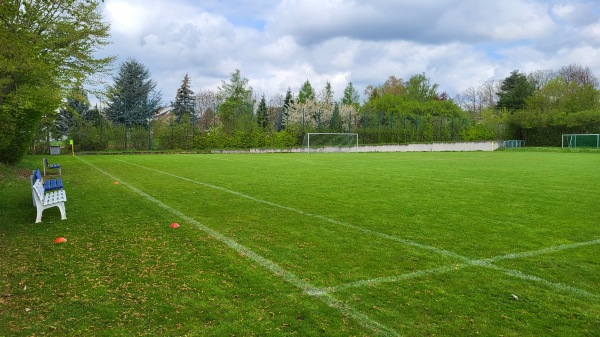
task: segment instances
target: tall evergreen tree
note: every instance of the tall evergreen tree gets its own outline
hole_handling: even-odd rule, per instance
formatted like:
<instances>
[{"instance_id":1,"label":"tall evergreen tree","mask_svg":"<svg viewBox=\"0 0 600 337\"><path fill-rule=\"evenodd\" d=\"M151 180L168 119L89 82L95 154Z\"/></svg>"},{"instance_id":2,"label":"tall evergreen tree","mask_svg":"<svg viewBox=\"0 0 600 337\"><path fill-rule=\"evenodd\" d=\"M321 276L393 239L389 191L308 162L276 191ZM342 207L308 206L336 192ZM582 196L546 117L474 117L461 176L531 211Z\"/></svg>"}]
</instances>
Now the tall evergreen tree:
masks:
<instances>
[{"instance_id":1,"label":"tall evergreen tree","mask_svg":"<svg viewBox=\"0 0 600 337\"><path fill-rule=\"evenodd\" d=\"M183 116L188 115L195 119L195 107L194 94L190 87L190 82L188 74L186 74L181 84L180 88L178 88L173 106L173 113L175 114L177 123L180 123Z\"/></svg>"},{"instance_id":2,"label":"tall evergreen tree","mask_svg":"<svg viewBox=\"0 0 600 337\"><path fill-rule=\"evenodd\" d=\"M297 102L301 104L307 103L307 101L314 100L315 100L315 92L313 88L308 79L307 79L301 87L297 98Z\"/></svg>"},{"instance_id":3,"label":"tall evergreen tree","mask_svg":"<svg viewBox=\"0 0 600 337\"><path fill-rule=\"evenodd\" d=\"M248 85L248 79L242 77L239 70L237 69L231 74L229 82L223 81L218 93L218 97L221 102L218 109L219 118L224 128L227 133L232 133L237 129L249 126L252 119L253 105L252 95L253 91L252 87Z\"/></svg>"},{"instance_id":4,"label":"tall evergreen tree","mask_svg":"<svg viewBox=\"0 0 600 337\"><path fill-rule=\"evenodd\" d=\"M287 125L289 117L289 111L290 107L294 104L293 97L291 92L291 88L288 87L288 89L285 96L282 115L281 118L278 131L284 130Z\"/></svg>"},{"instance_id":5,"label":"tall evergreen tree","mask_svg":"<svg viewBox=\"0 0 600 337\"><path fill-rule=\"evenodd\" d=\"M247 78L243 78L239 69L236 69L230 76L229 82L222 81L222 83L219 89L218 96L221 101L231 100L231 101L251 103L253 91L252 87L248 85L249 80Z\"/></svg>"},{"instance_id":6,"label":"tall evergreen tree","mask_svg":"<svg viewBox=\"0 0 600 337\"><path fill-rule=\"evenodd\" d=\"M334 94L331 83L328 80L322 93L322 97L323 103L324 104L327 106L333 105L333 98Z\"/></svg>"},{"instance_id":7,"label":"tall evergreen tree","mask_svg":"<svg viewBox=\"0 0 600 337\"><path fill-rule=\"evenodd\" d=\"M123 125L128 128L134 126L147 126L151 113L159 107L161 99L161 93L156 91L156 82L151 79L149 69L135 59L129 59L120 66L118 73L114 78L114 85L107 87L108 106L106 110L106 115L109 121L117 125Z\"/></svg>"},{"instance_id":8,"label":"tall evergreen tree","mask_svg":"<svg viewBox=\"0 0 600 337\"><path fill-rule=\"evenodd\" d=\"M260 128L266 129L269 124L269 119L267 106L265 96L263 93L257 109L257 122Z\"/></svg>"},{"instance_id":9,"label":"tall evergreen tree","mask_svg":"<svg viewBox=\"0 0 600 337\"><path fill-rule=\"evenodd\" d=\"M526 99L534 93L535 85L528 80L525 74L521 73L517 70L513 70L508 77L504 79L500 87L500 90L497 94L499 98L497 105L497 108L502 109L504 108L511 112L523 109L526 105Z\"/></svg>"},{"instance_id":10,"label":"tall evergreen tree","mask_svg":"<svg viewBox=\"0 0 600 337\"><path fill-rule=\"evenodd\" d=\"M344 91L344 94L342 98L341 103L343 105L347 105L352 106L356 108L360 107L359 106L360 95L354 87L352 83L353 82L349 82Z\"/></svg>"},{"instance_id":11,"label":"tall evergreen tree","mask_svg":"<svg viewBox=\"0 0 600 337\"><path fill-rule=\"evenodd\" d=\"M332 116L330 122L330 127L331 131L336 132L342 132L342 119L340 113L339 104L335 102Z\"/></svg>"}]
</instances>

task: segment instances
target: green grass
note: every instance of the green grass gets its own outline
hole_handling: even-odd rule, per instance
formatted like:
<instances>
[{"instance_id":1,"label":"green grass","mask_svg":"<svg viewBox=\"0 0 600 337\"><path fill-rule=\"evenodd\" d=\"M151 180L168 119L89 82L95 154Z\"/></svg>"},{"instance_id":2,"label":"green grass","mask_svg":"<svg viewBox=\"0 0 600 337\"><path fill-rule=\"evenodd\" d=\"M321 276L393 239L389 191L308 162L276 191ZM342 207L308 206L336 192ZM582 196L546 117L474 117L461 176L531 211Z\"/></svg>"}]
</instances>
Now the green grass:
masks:
<instances>
[{"instance_id":1,"label":"green grass","mask_svg":"<svg viewBox=\"0 0 600 337\"><path fill-rule=\"evenodd\" d=\"M63 180L67 194L67 220L61 222L58 208L45 210L42 224L36 224L28 180L30 170L41 167L41 156L26 157L18 168L0 166L0 288L0 336L58 335L132 336L181 335L236 336L291 335L355 336L371 335L442 336L470 335L503 336L595 336L600 330L600 196L600 154L595 152L516 151L462 153L171 155L58 156L51 159L63 166ZM68 238L65 244L52 243L57 236ZM182 225L177 229L168 228L173 221Z\"/></svg>"}]
</instances>

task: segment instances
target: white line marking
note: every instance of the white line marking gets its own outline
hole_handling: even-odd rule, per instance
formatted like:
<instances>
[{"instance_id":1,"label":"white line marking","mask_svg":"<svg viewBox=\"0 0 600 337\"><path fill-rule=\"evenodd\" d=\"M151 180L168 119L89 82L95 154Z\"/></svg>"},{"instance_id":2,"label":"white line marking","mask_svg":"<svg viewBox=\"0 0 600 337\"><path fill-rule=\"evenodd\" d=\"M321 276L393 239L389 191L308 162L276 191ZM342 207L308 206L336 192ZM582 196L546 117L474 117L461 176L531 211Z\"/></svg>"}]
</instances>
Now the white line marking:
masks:
<instances>
[{"instance_id":1,"label":"white line marking","mask_svg":"<svg viewBox=\"0 0 600 337\"><path fill-rule=\"evenodd\" d=\"M588 292L588 291L567 285L563 283L552 282L536 276L525 274L520 271L501 267L479 260L473 260L460 266L460 270L470 266L477 266L499 271L509 276L515 277L540 283L555 289L573 293L584 297L591 298L600 299L600 295ZM437 274L447 273L453 271L455 267L440 267L392 276L370 279L361 280L340 285L326 288L326 292L333 293L338 292L350 288L368 286L372 286L384 283L394 283L402 280L406 280L423 276Z\"/></svg>"},{"instance_id":2,"label":"white line marking","mask_svg":"<svg viewBox=\"0 0 600 337\"><path fill-rule=\"evenodd\" d=\"M225 245L250 259L264 268L298 288L308 295L319 299L330 307L335 308L343 314L352 317L364 327L384 336L398 336L399 334L392 329L376 321L343 302L336 299L329 293L325 290L316 287L298 277L294 274L286 270L274 262L256 253L250 249L230 238L190 217L131 185L119 178L78 157L76 157L86 164L109 177L115 181L119 181L120 185L125 186L146 199L158 205L163 209L193 225Z\"/></svg>"},{"instance_id":3,"label":"white line marking","mask_svg":"<svg viewBox=\"0 0 600 337\"><path fill-rule=\"evenodd\" d=\"M570 244L566 244L557 246L549 247L538 250L518 253L513 253L494 257L485 259L481 260L490 263L496 262L501 260L522 258L545 254L552 253L564 250L600 244L600 239L599 239L589 241Z\"/></svg>"},{"instance_id":4,"label":"white line marking","mask_svg":"<svg viewBox=\"0 0 600 337\"><path fill-rule=\"evenodd\" d=\"M414 278L428 275L444 273L449 272L454 270L454 267L440 267L425 270L421 270L409 273L402 274L393 276L382 277L378 278L361 280L344 284L338 286L326 288L327 292L332 293L338 292L345 289L349 288L353 288L367 286L372 286L384 283L395 283L402 280L408 280Z\"/></svg>"},{"instance_id":5,"label":"white line marking","mask_svg":"<svg viewBox=\"0 0 600 337\"><path fill-rule=\"evenodd\" d=\"M587 297L600 298L600 295L593 294L583 290L560 283L551 282L538 277L525 274L519 271L503 268L492 264L485 259L477 260L450 251L408 240L403 239L387 234L371 230L320 215L307 212L291 207L256 198L245 194L222 187L176 175L171 173L147 167L123 160L117 160L131 165L200 185L218 190L260 203L294 212L306 216L311 217L331 223L353 229L360 232L415 247L435 252L445 256L455 258L463 263L492 269L500 271L508 275L541 283L557 289L569 291ZM349 284L361 285L378 283L377 279L359 281L331 288L332 289L352 287ZM379 279L379 283L390 282L396 277L400 280L405 278L401 275L390 277L389 282L387 277ZM592 244L600 240L588 241ZM527 252L521 254L527 257ZM424 270L424 274L431 274ZM549 247L548 252L553 251ZM505 256L510 256L515 254L509 254ZM586 245L583 242L580 246ZM498 256L498 260L503 259Z\"/></svg>"}]
</instances>

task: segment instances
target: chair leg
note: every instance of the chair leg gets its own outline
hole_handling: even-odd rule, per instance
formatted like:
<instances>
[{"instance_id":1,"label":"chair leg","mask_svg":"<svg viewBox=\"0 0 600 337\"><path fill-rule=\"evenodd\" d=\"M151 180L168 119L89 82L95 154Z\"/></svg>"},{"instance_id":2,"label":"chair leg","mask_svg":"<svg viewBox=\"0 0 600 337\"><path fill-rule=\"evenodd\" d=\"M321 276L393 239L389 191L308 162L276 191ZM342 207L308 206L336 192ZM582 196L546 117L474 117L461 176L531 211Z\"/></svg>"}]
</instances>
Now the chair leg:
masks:
<instances>
[{"instance_id":1,"label":"chair leg","mask_svg":"<svg viewBox=\"0 0 600 337\"><path fill-rule=\"evenodd\" d=\"M61 215L61 220L65 220L66 218L66 212L64 202L62 202L58 204L58 207L60 211Z\"/></svg>"},{"instance_id":2,"label":"chair leg","mask_svg":"<svg viewBox=\"0 0 600 337\"><path fill-rule=\"evenodd\" d=\"M42 207L38 207L37 210L36 222L34 223L40 223L42 218L42 214L44 209Z\"/></svg>"}]
</instances>

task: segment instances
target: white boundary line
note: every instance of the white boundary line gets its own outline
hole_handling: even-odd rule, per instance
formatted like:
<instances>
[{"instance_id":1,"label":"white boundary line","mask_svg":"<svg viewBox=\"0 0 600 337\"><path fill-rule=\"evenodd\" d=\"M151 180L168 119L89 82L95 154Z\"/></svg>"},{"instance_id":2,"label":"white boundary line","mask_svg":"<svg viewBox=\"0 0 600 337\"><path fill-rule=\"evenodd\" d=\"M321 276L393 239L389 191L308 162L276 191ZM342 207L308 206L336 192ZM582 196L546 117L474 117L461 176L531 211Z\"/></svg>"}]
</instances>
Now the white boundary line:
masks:
<instances>
[{"instance_id":1,"label":"white boundary line","mask_svg":"<svg viewBox=\"0 0 600 337\"><path fill-rule=\"evenodd\" d=\"M516 277L533 281L539 282L554 288L569 291L587 297L600 298L600 295L592 293L560 283L551 282L535 276L528 275L516 270L508 269L491 264L497 261L542 255L565 250L600 244L600 239L589 241L544 248L539 250L501 255L485 259L467 261L466 264L460 266L460 268L471 266L479 266L500 271L510 276ZM382 283L393 283L402 280L410 279L431 274L436 274L450 272L455 269L452 267L440 267L392 276L361 280L327 288L327 292L337 292L348 288L375 285Z\"/></svg>"},{"instance_id":2,"label":"white boundary line","mask_svg":"<svg viewBox=\"0 0 600 337\"><path fill-rule=\"evenodd\" d=\"M597 245L600 244L600 239L570 244L566 244L557 246L544 248L539 250L517 253L513 253L494 257L485 259L482 259L482 261L490 263L496 262L501 260L522 258L523 257L528 257L545 254L552 253L564 250L577 248L587 246Z\"/></svg>"},{"instance_id":3,"label":"white boundary line","mask_svg":"<svg viewBox=\"0 0 600 337\"><path fill-rule=\"evenodd\" d=\"M336 309L345 315L352 317L364 327L384 336L398 336L399 334L394 330L376 321L345 303L338 300L325 290L317 288L288 271L283 268L276 263L256 253L247 247L190 217L131 185L119 178L78 157L76 157L86 164L114 180L153 203L172 214L194 225L199 229L230 248L247 257L262 267L270 271L276 276L280 277L289 283L298 288L308 295L319 299L328 306Z\"/></svg>"},{"instance_id":4,"label":"white boundary line","mask_svg":"<svg viewBox=\"0 0 600 337\"><path fill-rule=\"evenodd\" d=\"M516 270L508 269L491 264L499 260L539 255L572 248L590 245L599 244L600 239L585 242L546 248L535 251L504 255L486 259L474 259L443 249L400 238L347 223L320 215L307 212L291 207L256 198L249 195L222 187L180 176L167 172L147 167L123 160L117 160L125 163L154 172L169 176L228 193L260 203L290 211L306 216L311 217L331 223L349 228L374 236L401 243L410 246L432 251L448 257L451 257L467 265L471 265L478 266L500 271L507 275L540 283L553 288L574 293L585 297L596 298L600 298L600 296L578 288L572 287L562 283L551 282L542 278L526 274ZM446 272L452 269L442 267L399 275L374 279L357 281L334 287L327 288L327 291L334 292L345 288L389 282L395 282L400 280L412 278L442 271Z\"/></svg>"},{"instance_id":5,"label":"white boundary line","mask_svg":"<svg viewBox=\"0 0 600 337\"><path fill-rule=\"evenodd\" d=\"M524 273L520 271L497 266L480 260L474 260L461 266L460 269L471 266L477 266L499 271L509 276L539 283L555 289L573 293L588 298L600 299L600 295L589 292L585 290L567 285L563 283L552 282L542 278ZM425 270L421 270L414 272L392 276L361 280L340 285L333 287L326 288L328 293L335 293L350 288L368 286L372 286L384 283L394 283L402 280L406 280L428 275L446 273L453 271L454 267L440 267Z\"/></svg>"}]
</instances>

